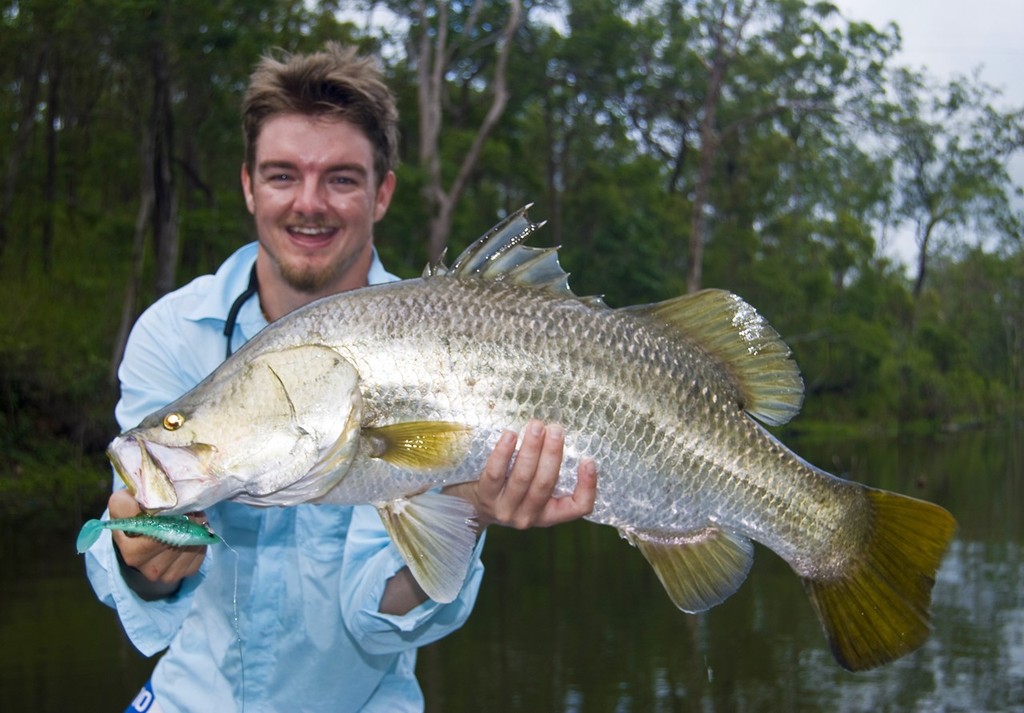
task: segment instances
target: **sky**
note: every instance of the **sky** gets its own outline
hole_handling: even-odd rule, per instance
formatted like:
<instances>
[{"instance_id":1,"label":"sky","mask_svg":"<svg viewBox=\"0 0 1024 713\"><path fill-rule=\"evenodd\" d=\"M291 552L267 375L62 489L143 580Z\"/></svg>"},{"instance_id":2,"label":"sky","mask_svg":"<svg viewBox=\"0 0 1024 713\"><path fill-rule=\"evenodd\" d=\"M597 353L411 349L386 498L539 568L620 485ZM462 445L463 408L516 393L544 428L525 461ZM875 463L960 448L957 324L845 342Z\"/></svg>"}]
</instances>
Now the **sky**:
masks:
<instances>
[{"instance_id":1,"label":"sky","mask_svg":"<svg viewBox=\"0 0 1024 713\"><path fill-rule=\"evenodd\" d=\"M847 20L868 21L878 29L893 21L900 27L903 50L897 58L898 63L926 73L939 80L948 80L957 75L969 76L980 67L982 81L1003 91L1002 98L994 103L997 108L1006 109L1024 106L1024 0L861 0L833 0ZM893 239L889 252L911 264L916 249L911 235L900 235ZM1018 185L1024 185L1024 156L1018 156L1010 165L1011 174Z\"/></svg>"},{"instance_id":2,"label":"sky","mask_svg":"<svg viewBox=\"0 0 1024 713\"><path fill-rule=\"evenodd\" d=\"M928 73L940 78L948 78L956 74L969 75L976 67L983 66L982 77L989 83L1003 90L1007 99L1018 105L1024 103L1024 0L860 0L838 0L836 4L847 19L867 20L878 28L893 20L900 28L903 40L902 63L916 69L926 69Z\"/></svg>"}]
</instances>

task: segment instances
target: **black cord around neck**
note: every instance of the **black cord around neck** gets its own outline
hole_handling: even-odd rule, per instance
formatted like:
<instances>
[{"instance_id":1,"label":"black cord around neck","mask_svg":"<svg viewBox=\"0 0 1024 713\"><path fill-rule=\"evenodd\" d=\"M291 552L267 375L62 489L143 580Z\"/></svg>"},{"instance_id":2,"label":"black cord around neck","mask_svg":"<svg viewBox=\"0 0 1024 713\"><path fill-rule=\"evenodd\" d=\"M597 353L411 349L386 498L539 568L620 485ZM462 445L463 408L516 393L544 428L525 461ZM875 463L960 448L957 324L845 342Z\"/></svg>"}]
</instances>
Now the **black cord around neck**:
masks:
<instances>
[{"instance_id":1,"label":"black cord around neck","mask_svg":"<svg viewBox=\"0 0 1024 713\"><path fill-rule=\"evenodd\" d=\"M258 282L255 262L250 273L248 284L245 290L235 299L228 312L223 332L226 338L226 349L225 360L232 355L232 337L236 326L238 314L241 308L246 301L258 292Z\"/></svg>"}]
</instances>

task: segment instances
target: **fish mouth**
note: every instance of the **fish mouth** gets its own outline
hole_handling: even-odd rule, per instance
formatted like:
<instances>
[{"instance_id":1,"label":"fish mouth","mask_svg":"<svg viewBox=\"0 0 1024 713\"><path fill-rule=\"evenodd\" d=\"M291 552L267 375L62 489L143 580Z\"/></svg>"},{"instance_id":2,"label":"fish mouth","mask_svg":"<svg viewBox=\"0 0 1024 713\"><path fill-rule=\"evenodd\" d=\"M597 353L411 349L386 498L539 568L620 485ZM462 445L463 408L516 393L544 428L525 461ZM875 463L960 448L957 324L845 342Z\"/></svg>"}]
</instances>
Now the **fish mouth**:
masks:
<instances>
[{"instance_id":1,"label":"fish mouth","mask_svg":"<svg viewBox=\"0 0 1024 713\"><path fill-rule=\"evenodd\" d=\"M108 447L106 453L118 475L142 509L149 513L162 512L171 513L192 511L202 509L205 505L200 503L212 480L203 452L210 448L199 445L172 447L138 438L130 434L124 434L114 439Z\"/></svg>"}]
</instances>

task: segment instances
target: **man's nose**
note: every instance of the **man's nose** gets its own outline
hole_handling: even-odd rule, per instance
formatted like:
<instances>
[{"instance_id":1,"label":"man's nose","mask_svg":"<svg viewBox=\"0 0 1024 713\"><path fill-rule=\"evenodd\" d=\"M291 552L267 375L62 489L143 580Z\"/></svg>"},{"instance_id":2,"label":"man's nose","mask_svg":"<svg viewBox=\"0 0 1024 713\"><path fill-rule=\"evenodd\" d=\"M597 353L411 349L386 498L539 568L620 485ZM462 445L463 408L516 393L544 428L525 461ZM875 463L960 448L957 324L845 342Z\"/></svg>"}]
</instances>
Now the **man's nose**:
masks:
<instances>
[{"instance_id":1,"label":"man's nose","mask_svg":"<svg viewBox=\"0 0 1024 713\"><path fill-rule=\"evenodd\" d=\"M296 211L307 215L322 214L326 209L326 204L323 187L320 181L316 180L304 180L298 190L293 207Z\"/></svg>"}]
</instances>

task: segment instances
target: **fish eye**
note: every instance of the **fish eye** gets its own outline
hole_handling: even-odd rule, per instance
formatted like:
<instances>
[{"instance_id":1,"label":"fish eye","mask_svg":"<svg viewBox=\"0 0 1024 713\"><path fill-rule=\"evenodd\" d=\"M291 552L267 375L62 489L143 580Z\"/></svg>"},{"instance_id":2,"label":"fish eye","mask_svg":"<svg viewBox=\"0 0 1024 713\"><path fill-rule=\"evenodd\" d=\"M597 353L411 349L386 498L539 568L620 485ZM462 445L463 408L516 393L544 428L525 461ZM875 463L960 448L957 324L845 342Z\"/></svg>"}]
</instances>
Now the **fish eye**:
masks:
<instances>
[{"instance_id":1,"label":"fish eye","mask_svg":"<svg viewBox=\"0 0 1024 713\"><path fill-rule=\"evenodd\" d=\"M166 415L163 420L163 426L166 430L171 431L177 430L179 428L185 423L185 417L181 414L177 412L173 412Z\"/></svg>"}]
</instances>

